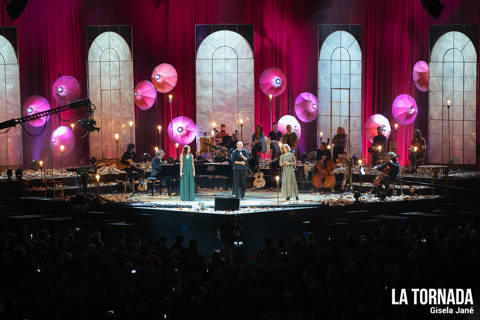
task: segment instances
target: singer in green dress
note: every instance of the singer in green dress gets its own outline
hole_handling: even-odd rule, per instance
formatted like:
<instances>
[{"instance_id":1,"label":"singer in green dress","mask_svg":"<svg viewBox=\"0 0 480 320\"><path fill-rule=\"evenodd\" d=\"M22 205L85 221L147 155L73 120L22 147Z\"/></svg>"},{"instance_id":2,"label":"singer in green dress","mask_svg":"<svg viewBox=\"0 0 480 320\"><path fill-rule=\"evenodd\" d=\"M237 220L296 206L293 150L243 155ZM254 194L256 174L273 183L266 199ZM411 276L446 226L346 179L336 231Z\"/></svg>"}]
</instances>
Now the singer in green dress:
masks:
<instances>
[{"instance_id":1,"label":"singer in green dress","mask_svg":"<svg viewBox=\"0 0 480 320\"><path fill-rule=\"evenodd\" d=\"M191 150L189 145L184 146L182 154L180 158L180 192L181 200L186 201L195 201L195 194L194 181L195 171L193 155L191 154Z\"/></svg>"},{"instance_id":2,"label":"singer in green dress","mask_svg":"<svg viewBox=\"0 0 480 320\"><path fill-rule=\"evenodd\" d=\"M282 144L282 151L283 153L280 157L280 165L282 169L282 177L281 196L285 198L290 201L290 197L295 197L298 201L298 186L296 181L295 172L296 161L295 156L291 151L290 145L286 144Z\"/></svg>"}]
</instances>

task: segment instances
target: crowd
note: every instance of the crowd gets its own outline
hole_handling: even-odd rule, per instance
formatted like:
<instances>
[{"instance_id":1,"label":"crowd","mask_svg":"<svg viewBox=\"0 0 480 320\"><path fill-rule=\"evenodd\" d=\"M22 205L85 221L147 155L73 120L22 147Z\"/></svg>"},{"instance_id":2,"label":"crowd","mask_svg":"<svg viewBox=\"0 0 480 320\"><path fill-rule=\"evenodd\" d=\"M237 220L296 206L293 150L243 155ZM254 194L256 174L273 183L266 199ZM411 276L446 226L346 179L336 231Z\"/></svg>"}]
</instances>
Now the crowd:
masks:
<instances>
[{"instance_id":1,"label":"crowd","mask_svg":"<svg viewBox=\"0 0 480 320\"><path fill-rule=\"evenodd\" d=\"M263 246L255 256L247 256L243 247L235 247L229 254L220 249L207 256L198 251L196 240L190 240L187 246L181 235L171 244L167 245L167 239L149 240L120 233L108 237L97 231L93 232L75 228L53 233L46 229L32 230L26 227L14 230L5 229L0 232L0 294L3 298L0 319L194 319L286 319L357 319L362 316L371 319L409 319L412 308L391 306L391 288L426 287L467 288L479 283L478 274L480 240L473 222L454 227L420 224L397 227L386 226L361 232L331 233L323 232L306 234L291 241L265 239Z\"/></svg>"}]
</instances>

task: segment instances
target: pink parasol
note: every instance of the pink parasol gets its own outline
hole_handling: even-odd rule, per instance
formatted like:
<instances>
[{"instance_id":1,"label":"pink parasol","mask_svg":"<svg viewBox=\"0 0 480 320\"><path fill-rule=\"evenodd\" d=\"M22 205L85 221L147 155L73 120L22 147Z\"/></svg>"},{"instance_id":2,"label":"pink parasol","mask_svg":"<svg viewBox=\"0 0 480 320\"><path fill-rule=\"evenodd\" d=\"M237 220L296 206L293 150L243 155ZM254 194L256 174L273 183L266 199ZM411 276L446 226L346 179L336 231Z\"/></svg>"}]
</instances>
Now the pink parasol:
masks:
<instances>
[{"instance_id":1,"label":"pink parasol","mask_svg":"<svg viewBox=\"0 0 480 320\"><path fill-rule=\"evenodd\" d=\"M417 104L413 97L407 94L402 94L397 96L394 101L392 105L392 113L396 121L403 125L408 125L414 122L418 112Z\"/></svg>"},{"instance_id":2,"label":"pink parasol","mask_svg":"<svg viewBox=\"0 0 480 320\"><path fill-rule=\"evenodd\" d=\"M146 80L138 83L134 91L134 100L139 109L143 110L147 110L152 107L155 101L157 93L156 93L154 85L150 81Z\"/></svg>"},{"instance_id":3,"label":"pink parasol","mask_svg":"<svg viewBox=\"0 0 480 320\"><path fill-rule=\"evenodd\" d=\"M163 63L157 66L156 66L152 73L151 79L153 84L158 92L163 93L167 93L171 91L176 85L178 77L177 73L175 69L171 64Z\"/></svg>"},{"instance_id":4,"label":"pink parasol","mask_svg":"<svg viewBox=\"0 0 480 320\"><path fill-rule=\"evenodd\" d=\"M413 68L412 75L413 80L417 89L422 92L427 92L429 89L429 67L426 61L418 61L414 66Z\"/></svg>"},{"instance_id":5,"label":"pink parasol","mask_svg":"<svg viewBox=\"0 0 480 320\"><path fill-rule=\"evenodd\" d=\"M197 128L193 120L185 116L180 116L173 119L168 126L167 131L169 136L171 140L182 145L187 145L191 143L195 139L197 132Z\"/></svg>"},{"instance_id":6,"label":"pink parasol","mask_svg":"<svg viewBox=\"0 0 480 320\"><path fill-rule=\"evenodd\" d=\"M286 88L286 77L282 70L274 67L271 67L264 70L260 76L259 81L260 90L267 95L271 95L270 94L274 97L278 96L284 92Z\"/></svg>"},{"instance_id":7,"label":"pink parasol","mask_svg":"<svg viewBox=\"0 0 480 320\"><path fill-rule=\"evenodd\" d=\"M74 134L70 128L66 126L61 126L52 132L50 140L51 147L54 153L58 156L62 155L61 149L61 145L65 146L64 147L63 156L68 155L73 149L75 142Z\"/></svg>"},{"instance_id":8,"label":"pink parasol","mask_svg":"<svg viewBox=\"0 0 480 320\"><path fill-rule=\"evenodd\" d=\"M364 129L365 135L370 142L373 142L373 138L377 135L377 127L383 127L383 133L388 140L389 134L390 136L391 128L388 119L382 115L378 114L373 114L366 120Z\"/></svg>"},{"instance_id":9,"label":"pink parasol","mask_svg":"<svg viewBox=\"0 0 480 320\"><path fill-rule=\"evenodd\" d=\"M23 108L25 116L30 115L44 111L49 110L50 106L49 102L42 96L35 95L28 98L25 103ZM49 115L32 121L29 121L28 124L34 127L39 127L44 126L49 119Z\"/></svg>"},{"instance_id":10,"label":"pink parasol","mask_svg":"<svg viewBox=\"0 0 480 320\"><path fill-rule=\"evenodd\" d=\"M318 101L316 97L312 94L308 92L303 92L296 97L295 104L295 111L298 118L302 121L306 123L310 122L316 119L317 115L318 105Z\"/></svg>"},{"instance_id":11,"label":"pink parasol","mask_svg":"<svg viewBox=\"0 0 480 320\"><path fill-rule=\"evenodd\" d=\"M78 100L80 96L81 90L79 82L75 78L71 76L60 76L54 83L52 87L52 94L56 102L61 106L67 105L74 101Z\"/></svg>"},{"instance_id":12,"label":"pink parasol","mask_svg":"<svg viewBox=\"0 0 480 320\"><path fill-rule=\"evenodd\" d=\"M301 126L297 119L294 117L290 115L286 115L282 117L281 117L279 121L278 122L278 130L282 132L282 134L286 134L287 130L286 129L287 125L291 125L292 127L292 131L296 133L299 139L301 135Z\"/></svg>"}]
</instances>

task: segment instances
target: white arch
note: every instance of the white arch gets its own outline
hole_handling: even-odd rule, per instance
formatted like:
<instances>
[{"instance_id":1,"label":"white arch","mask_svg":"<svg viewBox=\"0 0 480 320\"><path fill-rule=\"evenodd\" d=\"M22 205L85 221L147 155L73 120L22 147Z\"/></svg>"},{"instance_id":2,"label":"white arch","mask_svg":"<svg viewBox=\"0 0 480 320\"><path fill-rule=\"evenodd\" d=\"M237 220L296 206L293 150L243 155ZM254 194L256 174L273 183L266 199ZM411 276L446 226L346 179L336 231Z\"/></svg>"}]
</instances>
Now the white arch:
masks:
<instances>
[{"instance_id":1,"label":"white arch","mask_svg":"<svg viewBox=\"0 0 480 320\"><path fill-rule=\"evenodd\" d=\"M247 40L237 33L232 31L223 30L212 33L204 39L197 50L196 63L196 119L199 137L205 132L210 133L212 121L218 124L223 123L227 124L227 132L231 134L235 129L240 133L239 119L243 119L243 139L247 142L251 140L251 134L254 130L254 69L253 52Z\"/></svg>"},{"instance_id":2,"label":"white arch","mask_svg":"<svg viewBox=\"0 0 480 320\"><path fill-rule=\"evenodd\" d=\"M0 122L14 118L21 117L20 93L19 74L19 69L17 57L14 49L10 42L4 37L0 35ZM11 129L8 133L0 135L0 166L21 166L23 161L22 138L21 128L17 127Z\"/></svg>"},{"instance_id":3,"label":"white arch","mask_svg":"<svg viewBox=\"0 0 480 320\"><path fill-rule=\"evenodd\" d=\"M94 117L101 130L90 134L90 155L99 158L111 159L117 156L114 135L119 133L119 152L125 149L127 144L135 142L134 131L128 127L128 122L134 119L133 76L133 63L130 49L126 41L118 34L114 32L105 32L96 37L89 50L88 59L88 72L89 96L92 102L97 108Z\"/></svg>"},{"instance_id":4,"label":"white arch","mask_svg":"<svg viewBox=\"0 0 480 320\"><path fill-rule=\"evenodd\" d=\"M451 160L458 164L476 164L476 99L477 91L476 86L477 54L472 42L464 33L452 31L444 34L439 38L432 49L429 70L429 121L428 125L429 159L430 163L445 163ZM451 108L447 107L447 100L451 100Z\"/></svg>"},{"instance_id":5,"label":"white arch","mask_svg":"<svg viewBox=\"0 0 480 320\"><path fill-rule=\"evenodd\" d=\"M362 53L359 45L357 41L349 32L343 31L335 31L328 36L323 43L319 52L318 69L318 92L319 104L317 126L319 132L323 132L325 138L332 138L335 133L338 126L343 126L349 136L350 144L350 153L361 154L361 91Z\"/></svg>"}]
</instances>

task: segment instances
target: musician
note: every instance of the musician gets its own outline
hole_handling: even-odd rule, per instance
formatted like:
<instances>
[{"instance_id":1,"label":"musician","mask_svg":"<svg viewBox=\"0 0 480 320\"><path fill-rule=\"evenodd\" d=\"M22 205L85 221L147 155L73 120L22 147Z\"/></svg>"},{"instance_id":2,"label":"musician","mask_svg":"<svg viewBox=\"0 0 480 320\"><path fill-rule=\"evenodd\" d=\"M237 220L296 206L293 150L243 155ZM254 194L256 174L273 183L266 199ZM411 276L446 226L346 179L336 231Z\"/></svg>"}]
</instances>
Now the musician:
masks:
<instances>
[{"instance_id":1,"label":"musician","mask_svg":"<svg viewBox=\"0 0 480 320\"><path fill-rule=\"evenodd\" d=\"M378 127L377 128L377 133L378 135L374 137L373 141L372 146L369 147L368 151L372 156L372 166L375 166L380 158L380 154L384 154L387 150L387 138L383 135L384 127L380 126ZM381 150L379 150L379 147L381 147Z\"/></svg>"},{"instance_id":2,"label":"musician","mask_svg":"<svg viewBox=\"0 0 480 320\"><path fill-rule=\"evenodd\" d=\"M260 147L257 149L261 152L265 152L266 150L266 137L264 133L263 132L263 128L261 124L258 124L255 132L252 136L252 144L253 142L252 152L255 145L259 145Z\"/></svg>"},{"instance_id":3,"label":"musician","mask_svg":"<svg viewBox=\"0 0 480 320\"><path fill-rule=\"evenodd\" d=\"M416 171L416 160L420 158L425 158L426 143L425 139L424 139L420 130L421 129L415 129L413 138L411 142L411 148L409 148L409 158L410 166L413 171Z\"/></svg>"},{"instance_id":4,"label":"musician","mask_svg":"<svg viewBox=\"0 0 480 320\"><path fill-rule=\"evenodd\" d=\"M222 123L220 131L216 133L215 137L215 141L216 145L222 145L223 139L224 136L228 136L227 132L226 131L226 125Z\"/></svg>"},{"instance_id":5,"label":"musician","mask_svg":"<svg viewBox=\"0 0 480 320\"><path fill-rule=\"evenodd\" d=\"M124 170L127 174L128 178L131 180L135 177L141 176L144 172L145 171L132 165L136 162L136 155L134 151L135 147L133 143L131 143L127 145L127 149L123 154L121 158L120 162L126 166Z\"/></svg>"},{"instance_id":6,"label":"musician","mask_svg":"<svg viewBox=\"0 0 480 320\"><path fill-rule=\"evenodd\" d=\"M280 148L279 147L279 143L282 137L282 132L279 131L277 123L273 123L272 126L272 131L269 132L268 136L271 142L272 155L271 158L273 159L279 156L281 152Z\"/></svg>"},{"instance_id":7,"label":"musician","mask_svg":"<svg viewBox=\"0 0 480 320\"><path fill-rule=\"evenodd\" d=\"M387 176L382 180L382 184L388 187L389 184L395 181L398 176L400 171L400 167L399 163L397 159L397 155L393 152L388 152L386 155L386 162L382 164L373 167L377 170L381 172L382 171L388 166L389 167L389 171Z\"/></svg>"},{"instance_id":8,"label":"musician","mask_svg":"<svg viewBox=\"0 0 480 320\"><path fill-rule=\"evenodd\" d=\"M342 127L338 127L337 130L337 134L335 134L332 141L333 145L333 161L335 164L339 154L343 154L348 143L348 136L345 132L345 129Z\"/></svg>"},{"instance_id":9,"label":"musician","mask_svg":"<svg viewBox=\"0 0 480 320\"><path fill-rule=\"evenodd\" d=\"M233 151L231 155L231 159L233 167L234 179L234 187L233 194L234 192L234 197L239 198L243 200L245 199L246 179L247 171L247 166L246 164L249 158L247 150L243 148L243 144L242 141L237 141L237 148Z\"/></svg>"},{"instance_id":10,"label":"musician","mask_svg":"<svg viewBox=\"0 0 480 320\"><path fill-rule=\"evenodd\" d=\"M327 145L324 141L320 144L320 148L317 151L317 161L321 160L323 168L326 168L327 162L328 160L332 159L330 150L328 150Z\"/></svg>"},{"instance_id":11,"label":"musician","mask_svg":"<svg viewBox=\"0 0 480 320\"><path fill-rule=\"evenodd\" d=\"M286 127L287 134L286 132L286 134L282 136L282 144L288 144L291 148L291 152L295 154L298 144L298 137L295 132L292 131L292 127L289 123Z\"/></svg>"},{"instance_id":12,"label":"musician","mask_svg":"<svg viewBox=\"0 0 480 320\"><path fill-rule=\"evenodd\" d=\"M170 182L170 179L163 177L162 176L162 167L164 163L165 152L161 149L156 152L156 156L152 158L151 165L151 177L155 177L158 180L162 180L165 184L167 188L168 195L170 196L172 193L172 186Z\"/></svg>"}]
</instances>

